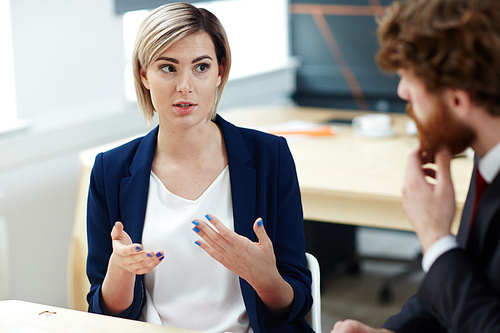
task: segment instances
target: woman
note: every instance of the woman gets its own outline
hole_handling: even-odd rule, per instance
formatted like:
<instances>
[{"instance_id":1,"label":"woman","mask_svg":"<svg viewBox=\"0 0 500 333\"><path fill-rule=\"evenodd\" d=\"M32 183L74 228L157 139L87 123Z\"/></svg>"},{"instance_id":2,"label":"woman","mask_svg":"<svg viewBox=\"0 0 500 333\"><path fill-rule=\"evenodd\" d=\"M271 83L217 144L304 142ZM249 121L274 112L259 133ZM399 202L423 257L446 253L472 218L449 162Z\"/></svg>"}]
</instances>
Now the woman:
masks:
<instances>
[{"instance_id":1,"label":"woman","mask_svg":"<svg viewBox=\"0 0 500 333\"><path fill-rule=\"evenodd\" d=\"M91 177L88 205L88 274L92 289L88 295L89 311L135 319L171 326L209 332L312 332L304 317L311 305L310 274L306 267L300 193L292 158L285 139L251 130L236 127L215 114L228 77L231 61L229 46L223 27L213 14L188 4L178 3L159 7L146 18L139 29L133 56L135 81L139 104L147 121L158 113L159 126L144 137L97 156Z\"/></svg>"}]
</instances>

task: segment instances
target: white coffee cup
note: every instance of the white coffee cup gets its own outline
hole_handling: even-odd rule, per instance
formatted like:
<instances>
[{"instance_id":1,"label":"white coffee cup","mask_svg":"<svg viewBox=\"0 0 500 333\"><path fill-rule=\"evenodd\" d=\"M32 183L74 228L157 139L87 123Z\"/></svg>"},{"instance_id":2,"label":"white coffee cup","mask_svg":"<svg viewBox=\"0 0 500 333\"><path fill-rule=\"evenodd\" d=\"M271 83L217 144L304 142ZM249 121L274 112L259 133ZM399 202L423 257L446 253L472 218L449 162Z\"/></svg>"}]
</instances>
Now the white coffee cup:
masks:
<instances>
[{"instance_id":1,"label":"white coffee cup","mask_svg":"<svg viewBox=\"0 0 500 333\"><path fill-rule=\"evenodd\" d=\"M363 136L372 137L382 137L391 136L395 134L391 126L392 122L391 117L385 114L368 114L364 115L353 118L352 126L356 133Z\"/></svg>"}]
</instances>

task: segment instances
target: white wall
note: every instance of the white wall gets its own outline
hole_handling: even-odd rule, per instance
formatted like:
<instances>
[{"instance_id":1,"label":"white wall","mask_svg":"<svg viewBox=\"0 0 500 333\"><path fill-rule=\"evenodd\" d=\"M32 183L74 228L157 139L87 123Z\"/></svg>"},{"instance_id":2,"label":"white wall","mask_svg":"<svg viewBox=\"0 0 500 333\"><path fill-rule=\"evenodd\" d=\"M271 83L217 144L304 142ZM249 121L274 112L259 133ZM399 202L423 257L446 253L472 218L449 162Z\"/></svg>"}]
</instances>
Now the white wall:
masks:
<instances>
[{"instance_id":1,"label":"white wall","mask_svg":"<svg viewBox=\"0 0 500 333\"><path fill-rule=\"evenodd\" d=\"M12 298L59 306L67 306L66 275L68 250L73 221L79 171L78 152L87 148L147 131L138 108L126 104L124 92L122 34L121 20L113 13L113 0L11 0L15 73L18 114L29 121L30 127L22 132L0 136L0 189L4 194L0 216L6 221L9 243L9 264L7 268L10 287L6 293ZM256 77L229 82L225 92L221 108L246 105L287 103L289 94L294 90L294 64L283 69Z\"/></svg>"},{"instance_id":2,"label":"white wall","mask_svg":"<svg viewBox=\"0 0 500 333\"><path fill-rule=\"evenodd\" d=\"M113 1L104 0L46 0L42 1L32 0L11 0L13 41L18 111L20 117L44 121L69 116L77 116L83 113L100 112L103 107L115 108L123 103L124 59L121 51L123 47L121 21L119 16L114 15Z\"/></svg>"},{"instance_id":3,"label":"white wall","mask_svg":"<svg viewBox=\"0 0 500 333\"><path fill-rule=\"evenodd\" d=\"M11 298L62 306L66 306L66 278L67 256L74 213L79 168L78 153L81 149L145 131L145 126L137 109L126 106L123 95L123 72L122 29L120 17L113 15L113 0L45 0L13 0L11 4L11 15L18 115L29 122L30 128L22 132L0 137L0 188L4 193L2 215L7 224L9 244L9 262L8 273L10 284L9 294Z\"/></svg>"}]
</instances>

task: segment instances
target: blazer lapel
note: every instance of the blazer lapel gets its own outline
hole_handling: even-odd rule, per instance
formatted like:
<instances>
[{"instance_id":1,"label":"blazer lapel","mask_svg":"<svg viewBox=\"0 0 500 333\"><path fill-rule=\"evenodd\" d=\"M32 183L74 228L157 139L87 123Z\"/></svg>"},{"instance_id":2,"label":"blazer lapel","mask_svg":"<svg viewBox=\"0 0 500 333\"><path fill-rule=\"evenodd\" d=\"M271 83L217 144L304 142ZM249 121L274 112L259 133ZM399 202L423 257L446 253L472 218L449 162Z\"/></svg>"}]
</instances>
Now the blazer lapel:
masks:
<instances>
[{"instance_id":1,"label":"blazer lapel","mask_svg":"<svg viewBox=\"0 0 500 333\"><path fill-rule=\"evenodd\" d=\"M247 164L251 161L251 156L240 132L236 127L217 115L215 122L220 126L224 139L227 151L231 185L231 191L233 207L234 224L235 232L248 238L253 241L257 240L256 236L253 230L253 224L256 218L256 170Z\"/></svg>"},{"instance_id":2,"label":"blazer lapel","mask_svg":"<svg viewBox=\"0 0 500 333\"><path fill-rule=\"evenodd\" d=\"M133 242L141 243L149 189L149 181L152 164L156 148L158 128L158 126L144 137L139 145L129 168L130 173L129 177L122 178L120 183L119 200L122 223L124 224L125 231L129 234Z\"/></svg>"},{"instance_id":3,"label":"blazer lapel","mask_svg":"<svg viewBox=\"0 0 500 333\"><path fill-rule=\"evenodd\" d=\"M500 194L500 175L497 175L491 184L488 185L477 206L476 214L471 232L470 238L474 237L475 239L471 241L471 245L476 244L476 240L477 238L478 254L481 259L482 257L486 238L490 225L493 221L493 216L500 208L500 202L498 198Z\"/></svg>"},{"instance_id":4,"label":"blazer lapel","mask_svg":"<svg viewBox=\"0 0 500 333\"><path fill-rule=\"evenodd\" d=\"M225 142L228 159L231 187L231 191L233 208L234 226L235 232L248 238L253 241L258 241L253 229L253 225L256 218L256 201L257 189L256 187L257 173L255 169L249 165L252 159L251 155L240 132L237 127L227 122L221 117L217 115L215 122L219 125ZM262 312L262 307L256 304L261 300L258 300L255 290L245 280L239 279L245 305L249 309L256 308L258 312L252 311L248 311L249 318L255 331L264 330L265 325L263 321L264 315Z\"/></svg>"}]
</instances>

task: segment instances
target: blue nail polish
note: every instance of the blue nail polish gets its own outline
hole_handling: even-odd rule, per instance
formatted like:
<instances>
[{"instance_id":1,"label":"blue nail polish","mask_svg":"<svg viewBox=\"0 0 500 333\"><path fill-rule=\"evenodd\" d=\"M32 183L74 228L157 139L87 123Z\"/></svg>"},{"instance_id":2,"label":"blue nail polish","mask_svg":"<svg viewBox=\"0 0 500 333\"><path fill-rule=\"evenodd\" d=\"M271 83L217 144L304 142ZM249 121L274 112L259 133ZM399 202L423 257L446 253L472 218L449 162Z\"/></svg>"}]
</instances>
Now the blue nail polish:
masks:
<instances>
[{"instance_id":1,"label":"blue nail polish","mask_svg":"<svg viewBox=\"0 0 500 333\"><path fill-rule=\"evenodd\" d=\"M193 224L197 226L199 225L199 222L195 220L193 220L192 223Z\"/></svg>"},{"instance_id":2,"label":"blue nail polish","mask_svg":"<svg viewBox=\"0 0 500 333\"><path fill-rule=\"evenodd\" d=\"M164 259L164 256L163 255L162 257L158 259L161 261Z\"/></svg>"},{"instance_id":3,"label":"blue nail polish","mask_svg":"<svg viewBox=\"0 0 500 333\"><path fill-rule=\"evenodd\" d=\"M136 250L139 251L141 251L141 247L140 246L136 246Z\"/></svg>"},{"instance_id":4,"label":"blue nail polish","mask_svg":"<svg viewBox=\"0 0 500 333\"><path fill-rule=\"evenodd\" d=\"M209 221L211 221L211 217L207 214L206 216L205 214L206 219Z\"/></svg>"},{"instance_id":5,"label":"blue nail polish","mask_svg":"<svg viewBox=\"0 0 500 333\"><path fill-rule=\"evenodd\" d=\"M263 224L263 220L262 219L258 222L258 226L261 227Z\"/></svg>"},{"instance_id":6,"label":"blue nail polish","mask_svg":"<svg viewBox=\"0 0 500 333\"><path fill-rule=\"evenodd\" d=\"M147 257L152 257L150 253L147 253Z\"/></svg>"},{"instance_id":7,"label":"blue nail polish","mask_svg":"<svg viewBox=\"0 0 500 333\"><path fill-rule=\"evenodd\" d=\"M161 257L162 256L161 252L158 252L156 255L156 257Z\"/></svg>"},{"instance_id":8,"label":"blue nail polish","mask_svg":"<svg viewBox=\"0 0 500 333\"><path fill-rule=\"evenodd\" d=\"M197 241L195 241L195 244L199 246L202 245Z\"/></svg>"},{"instance_id":9,"label":"blue nail polish","mask_svg":"<svg viewBox=\"0 0 500 333\"><path fill-rule=\"evenodd\" d=\"M196 227L193 228L193 229L195 232L199 233L200 230Z\"/></svg>"}]
</instances>

